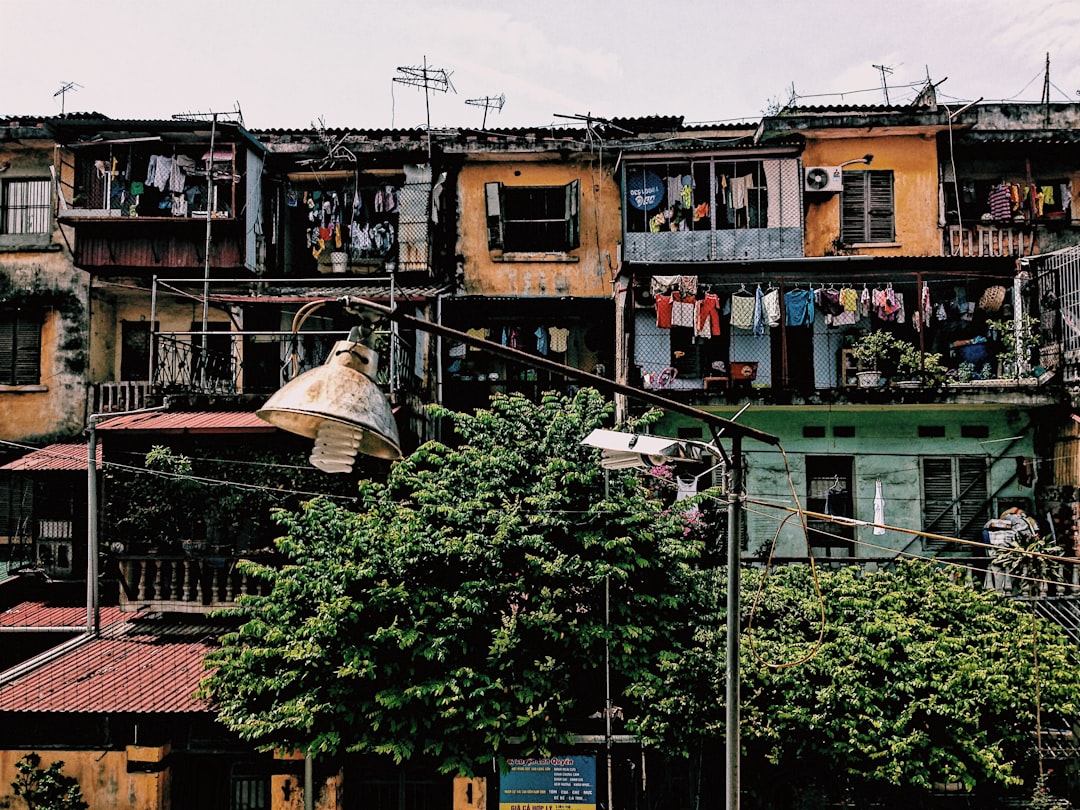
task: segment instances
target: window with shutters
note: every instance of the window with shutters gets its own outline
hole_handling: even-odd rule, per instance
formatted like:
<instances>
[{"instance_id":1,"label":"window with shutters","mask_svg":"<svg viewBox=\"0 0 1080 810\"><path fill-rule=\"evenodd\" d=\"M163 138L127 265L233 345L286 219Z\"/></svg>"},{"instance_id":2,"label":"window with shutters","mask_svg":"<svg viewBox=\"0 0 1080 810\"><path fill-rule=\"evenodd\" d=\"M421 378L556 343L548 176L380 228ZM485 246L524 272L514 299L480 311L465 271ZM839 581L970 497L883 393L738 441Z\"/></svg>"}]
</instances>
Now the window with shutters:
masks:
<instances>
[{"instance_id":1,"label":"window with shutters","mask_svg":"<svg viewBox=\"0 0 1080 810\"><path fill-rule=\"evenodd\" d=\"M990 517L987 481L987 464L984 456L957 456L953 457L926 457L922 459L923 515L923 530L930 533L970 540L980 540L982 527ZM945 541L928 539L924 540L926 549L939 550L952 547Z\"/></svg>"},{"instance_id":2,"label":"window with shutters","mask_svg":"<svg viewBox=\"0 0 1080 810\"><path fill-rule=\"evenodd\" d=\"M558 253L572 250L580 246L579 216L580 194L580 180L575 180L564 186L508 186L501 183L486 183L485 188L489 249L513 253Z\"/></svg>"},{"instance_id":3,"label":"window with shutters","mask_svg":"<svg viewBox=\"0 0 1080 810\"><path fill-rule=\"evenodd\" d=\"M17 308L0 308L0 385L13 386L35 386L40 384L41 339L41 318L37 313Z\"/></svg>"},{"instance_id":4,"label":"window with shutters","mask_svg":"<svg viewBox=\"0 0 1080 810\"><path fill-rule=\"evenodd\" d=\"M843 176L843 189L841 197L841 241L845 244L895 242L893 171L867 170L862 171L844 171Z\"/></svg>"},{"instance_id":5,"label":"window with shutters","mask_svg":"<svg viewBox=\"0 0 1080 810\"><path fill-rule=\"evenodd\" d=\"M14 247L28 245L48 244L51 232L51 182L47 179L9 179L0 181L0 247Z\"/></svg>"}]
</instances>

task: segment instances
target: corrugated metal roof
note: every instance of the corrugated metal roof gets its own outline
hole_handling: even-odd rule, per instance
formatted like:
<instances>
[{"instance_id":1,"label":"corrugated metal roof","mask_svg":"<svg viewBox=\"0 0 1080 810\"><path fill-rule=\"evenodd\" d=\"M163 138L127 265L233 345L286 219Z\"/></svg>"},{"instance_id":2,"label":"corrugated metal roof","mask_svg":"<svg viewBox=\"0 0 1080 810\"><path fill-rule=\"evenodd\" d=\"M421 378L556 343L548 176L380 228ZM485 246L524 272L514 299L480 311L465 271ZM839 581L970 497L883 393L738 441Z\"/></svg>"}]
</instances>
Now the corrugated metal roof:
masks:
<instances>
[{"instance_id":1,"label":"corrugated metal roof","mask_svg":"<svg viewBox=\"0 0 1080 810\"><path fill-rule=\"evenodd\" d=\"M76 629L86 626L87 611L85 606L27 601L12 606L0 612L0 628L51 627L72 627ZM125 614L117 607L100 607L100 626L104 627L118 623L130 618L130 614Z\"/></svg>"},{"instance_id":2,"label":"corrugated metal roof","mask_svg":"<svg viewBox=\"0 0 1080 810\"><path fill-rule=\"evenodd\" d=\"M223 627L195 624L183 625L134 620L107 628L99 637L91 639L27 674L0 687L0 712L93 713L205 713L211 710L210 704L194 697L200 679L207 674L203 666L203 658L214 647Z\"/></svg>"},{"instance_id":3,"label":"corrugated metal roof","mask_svg":"<svg viewBox=\"0 0 1080 810\"><path fill-rule=\"evenodd\" d=\"M192 411L186 412L160 412L123 414L104 420L98 424L98 431L138 431L181 434L250 433L273 433L276 429L250 411Z\"/></svg>"},{"instance_id":4,"label":"corrugated metal roof","mask_svg":"<svg viewBox=\"0 0 1080 810\"><path fill-rule=\"evenodd\" d=\"M80 443L56 443L33 451L0 467L0 470L31 472L36 471L87 471L87 445ZM97 446L97 462L101 464L101 447Z\"/></svg>"}]
</instances>

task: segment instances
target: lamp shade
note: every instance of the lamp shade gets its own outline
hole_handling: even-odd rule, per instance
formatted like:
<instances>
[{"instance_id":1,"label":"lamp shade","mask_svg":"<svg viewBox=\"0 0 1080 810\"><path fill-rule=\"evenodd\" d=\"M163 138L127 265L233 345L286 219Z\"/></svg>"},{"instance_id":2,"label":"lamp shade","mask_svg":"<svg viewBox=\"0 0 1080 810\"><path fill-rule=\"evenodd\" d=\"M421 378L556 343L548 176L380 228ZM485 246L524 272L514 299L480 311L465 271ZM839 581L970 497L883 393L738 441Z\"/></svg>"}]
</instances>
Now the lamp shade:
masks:
<instances>
[{"instance_id":1,"label":"lamp shade","mask_svg":"<svg viewBox=\"0 0 1080 810\"><path fill-rule=\"evenodd\" d=\"M378 359L375 350L356 342L347 340L337 342L323 365L303 373L274 393L256 414L277 428L316 440L316 450L312 455L312 463L329 472L343 472L351 469L353 456L357 453L391 460L401 458L400 440L389 402L373 379L377 372ZM331 443L334 453L341 449L349 459L322 463L321 446Z\"/></svg>"}]
</instances>

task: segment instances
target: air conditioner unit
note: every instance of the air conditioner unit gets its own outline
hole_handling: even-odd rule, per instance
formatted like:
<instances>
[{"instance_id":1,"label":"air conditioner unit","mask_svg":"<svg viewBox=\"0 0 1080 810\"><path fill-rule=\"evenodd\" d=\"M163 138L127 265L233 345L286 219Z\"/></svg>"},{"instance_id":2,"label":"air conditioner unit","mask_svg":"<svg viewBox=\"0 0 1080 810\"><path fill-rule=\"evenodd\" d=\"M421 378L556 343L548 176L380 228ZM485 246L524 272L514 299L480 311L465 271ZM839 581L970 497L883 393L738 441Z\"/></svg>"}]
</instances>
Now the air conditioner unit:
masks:
<instances>
[{"instance_id":1,"label":"air conditioner unit","mask_svg":"<svg viewBox=\"0 0 1080 810\"><path fill-rule=\"evenodd\" d=\"M838 192L843 190L842 170L839 166L816 166L804 168L804 192Z\"/></svg>"}]
</instances>

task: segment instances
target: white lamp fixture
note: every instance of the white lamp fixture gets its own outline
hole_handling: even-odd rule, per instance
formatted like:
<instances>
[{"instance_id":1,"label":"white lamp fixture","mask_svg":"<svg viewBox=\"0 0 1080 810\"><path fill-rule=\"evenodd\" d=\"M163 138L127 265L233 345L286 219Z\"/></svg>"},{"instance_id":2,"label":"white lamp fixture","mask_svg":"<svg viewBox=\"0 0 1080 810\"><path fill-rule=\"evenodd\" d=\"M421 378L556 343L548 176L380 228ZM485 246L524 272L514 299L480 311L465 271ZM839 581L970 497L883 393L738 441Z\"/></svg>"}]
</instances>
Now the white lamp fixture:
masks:
<instances>
[{"instance_id":1,"label":"white lamp fixture","mask_svg":"<svg viewBox=\"0 0 1080 810\"><path fill-rule=\"evenodd\" d=\"M397 428L389 403L374 380L378 366L378 356L374 350L360 342L359 329L354 328L346 340L337 342L323 365L300 375L277 391L256 414L277 428L315 439L315 444L309 459L314 466L328 473L347 473L352 471L357 453L390 460L402 458Z\"/></svg>"},{"instance_id":2,"label":"white lamp fixture","mask_svg":"<svg viewBox=\"0 0 1080 810\"><path fill-rule=\"evenodd\" d=\"M601 449L601 466L606 469L622 469L658 466L671 462L699 462L705 453L716 455L711 445L690 440L683 440L643 434L636 434L595 428L581 443L584 445Z\"/></svg>"}]
</instances>

